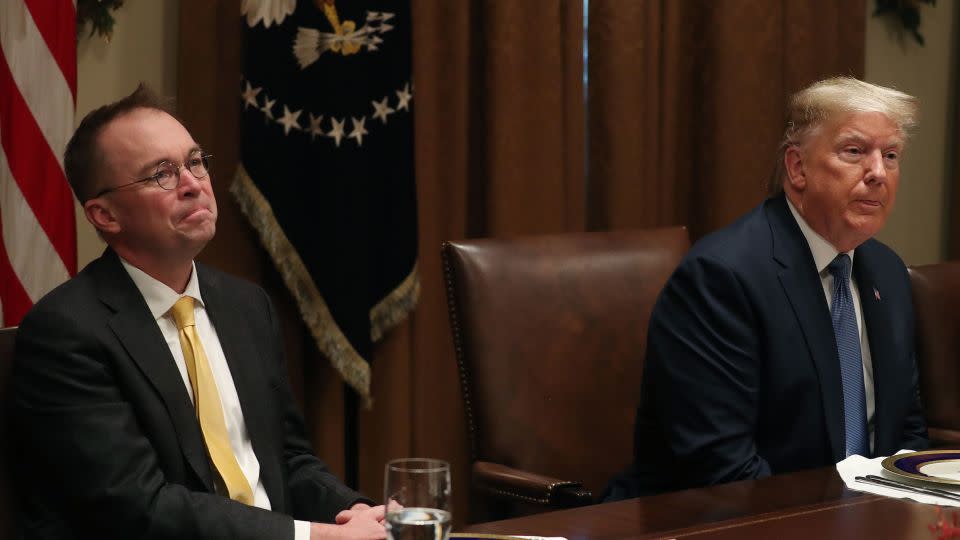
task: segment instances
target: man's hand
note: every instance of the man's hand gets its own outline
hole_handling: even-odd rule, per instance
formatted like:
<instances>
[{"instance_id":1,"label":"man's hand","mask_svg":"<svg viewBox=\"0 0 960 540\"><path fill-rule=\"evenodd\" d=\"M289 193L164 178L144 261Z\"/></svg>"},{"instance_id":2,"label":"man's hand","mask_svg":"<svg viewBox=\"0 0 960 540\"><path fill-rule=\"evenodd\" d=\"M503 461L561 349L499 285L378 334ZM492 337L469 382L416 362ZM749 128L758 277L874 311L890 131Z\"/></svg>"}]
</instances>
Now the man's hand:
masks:
<instances>
[{"instance_id":1,"label":"man's hand","mask_svg":"<svg viewBox=\"0 0 960 540\"><path fill-rule=\"evenodd\" d=\"M373 508L366 505L365 509L354 510L355 507L340 513L337 517L337 524L327 524L311 523L310 540L344 539L355 540L382 540L386 538L386 531L382 523L376 519L376 509L380 508L380 515L383 516L382 506ZM346 521L340 522L341 515L350 513Z\"/></svg>"},{"instance_id":2,"label":"man's hand","mask_svg":"<svg viewBox=\"0 0 960 540\"><path fill-rule=\"evenodd\" d=\"M379 523L383 524L385 517L385 507L382 505L371 507L364 503L357 503L347 510L342 510L335 518L335 522L339 525L346 523L357 516L367 516L375 520Z\"/></svg>"}]
</instances>

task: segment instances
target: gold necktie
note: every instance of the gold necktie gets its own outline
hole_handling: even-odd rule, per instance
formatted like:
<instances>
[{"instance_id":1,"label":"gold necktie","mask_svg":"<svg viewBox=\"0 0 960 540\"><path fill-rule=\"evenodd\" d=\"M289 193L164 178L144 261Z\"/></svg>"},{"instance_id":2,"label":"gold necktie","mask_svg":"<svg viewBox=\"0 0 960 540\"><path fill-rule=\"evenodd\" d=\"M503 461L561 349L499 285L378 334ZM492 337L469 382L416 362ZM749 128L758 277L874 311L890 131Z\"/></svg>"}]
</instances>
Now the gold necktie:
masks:
<instances>
[{"instance_id":1,"label":"gold necktie","mask_svg":"<svg viewBox=\"0 0 960 540\"><path fill-rule=\"evenodd\" d=\"M230 444L220 400L215 381L206 356L195 327L193 298L185 296L179 299L170 310L179 331L179 338L193 392L196 411L208 453L216 470L220 475L229 493L230 498L249 505L253 503L252 490L237 461Z\"/></svg>"}]
</instances>

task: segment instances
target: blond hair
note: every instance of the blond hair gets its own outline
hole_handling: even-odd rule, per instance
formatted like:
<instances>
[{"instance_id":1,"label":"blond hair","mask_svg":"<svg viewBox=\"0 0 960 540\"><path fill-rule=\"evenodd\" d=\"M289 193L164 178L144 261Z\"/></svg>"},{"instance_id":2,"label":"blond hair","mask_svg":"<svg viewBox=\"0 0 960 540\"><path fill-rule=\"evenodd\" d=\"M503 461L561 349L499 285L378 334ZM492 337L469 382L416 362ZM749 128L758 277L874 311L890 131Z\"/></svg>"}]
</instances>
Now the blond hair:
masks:
<instances>
[{"instance_id":1,"label":"blond hair","mask_svg":"<svg viewBox=\"0 0 960 540\"><path fill-rule=\"evenodd\" d=\"M789 101L787 125L777 155L777 159L768 187L770 194L776 194L782 191L786 173L784 165L784 153L789 147L801 144L818 130L824 123L840 114L849 113L876 112L883 114L895 123L906 141L910 130L917 125L918 103L917 98L897 90L865 82L852 77L835 77L819 81L794 94Z\"/></svg>"}]
</instances>

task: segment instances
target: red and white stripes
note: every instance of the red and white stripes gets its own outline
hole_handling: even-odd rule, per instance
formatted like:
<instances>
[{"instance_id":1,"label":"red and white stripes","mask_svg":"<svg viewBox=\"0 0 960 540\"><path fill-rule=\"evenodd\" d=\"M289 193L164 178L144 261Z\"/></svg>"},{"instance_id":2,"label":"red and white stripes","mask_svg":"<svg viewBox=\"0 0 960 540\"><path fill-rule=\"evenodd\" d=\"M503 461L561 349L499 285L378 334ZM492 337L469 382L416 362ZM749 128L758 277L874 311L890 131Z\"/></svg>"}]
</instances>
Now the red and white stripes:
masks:
<instances>
[{"instance_id":1,"label":"red and white stripes","mask_svg":"<svg viewBox=\"0 0 960 540\"><path fill-rule=\"evenodd\" d=\"M0 300L2 307L0 326L17 325L30 306L47 292L76 273L77 258L74 202L63 169L63 152L73 129L76 94L76 6L72 0L0 0L0 234Z\"/></svg>"}]
</instances>

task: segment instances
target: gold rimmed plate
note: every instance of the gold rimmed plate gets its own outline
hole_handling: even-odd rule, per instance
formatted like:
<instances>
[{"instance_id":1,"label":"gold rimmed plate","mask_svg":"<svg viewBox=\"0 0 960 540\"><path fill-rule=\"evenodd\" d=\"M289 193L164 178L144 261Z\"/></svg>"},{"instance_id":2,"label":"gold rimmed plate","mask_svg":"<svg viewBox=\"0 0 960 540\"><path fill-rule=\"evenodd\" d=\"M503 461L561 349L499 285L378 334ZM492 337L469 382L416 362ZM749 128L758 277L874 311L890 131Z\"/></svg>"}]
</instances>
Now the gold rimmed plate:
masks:
<instances>
[{"instance_id":1,"label":"gold rimmed plate","mask_svg":"<svg viewBox=\"0 0 960 540\"><path fill-rule=\"evenodd\" d=\"M884 459L881 463L884 470L896 476L913 480L953 486L960 486L960 450L953 449L939 450L920 451L894 455Z\"/></svg>"}]
</instances>

